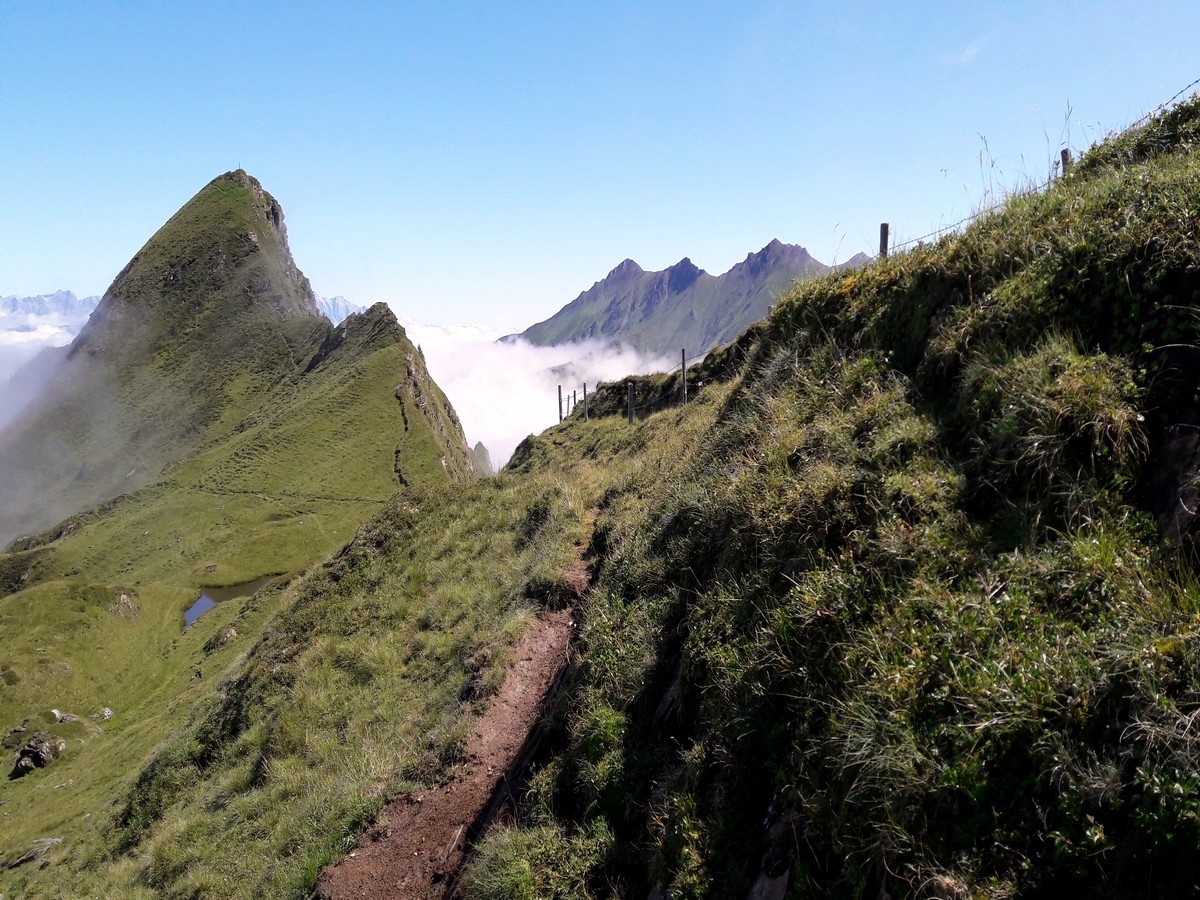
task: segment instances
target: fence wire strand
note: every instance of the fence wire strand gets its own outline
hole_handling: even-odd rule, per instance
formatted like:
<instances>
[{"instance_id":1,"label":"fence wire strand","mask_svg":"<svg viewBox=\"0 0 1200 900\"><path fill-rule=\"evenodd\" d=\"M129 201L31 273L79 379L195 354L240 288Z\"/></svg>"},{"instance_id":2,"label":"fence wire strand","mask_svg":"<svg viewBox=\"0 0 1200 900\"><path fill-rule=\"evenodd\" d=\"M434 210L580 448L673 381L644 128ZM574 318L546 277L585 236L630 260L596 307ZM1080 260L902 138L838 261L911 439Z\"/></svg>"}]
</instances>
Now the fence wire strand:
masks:
<instances>
[{"instance_id":1,"label":"fence wire strand","mask_svg":"<svg viewBox=\"0 0 1200 900\"><path fill-rule=\"evenodd\" d=\"M935 240L949 233L955 232L963 226L970 224L999 209L1007 202L1008 197L986 208L970 214L957 222L934 230L922 236L895 244L890 248L889 252L900 251L930 240ZM1200 85L1199 77L1180 90L1168 100L1161 104L1121 130L1128 130L1139 127L1165 112L1178 100L1194 88ZM1022 191L1015 192L1014 195L1025 195L1041 193L1054 183L1055 179L1052 174L1045 182Z\"/></svg>"},{"instance_id":2,"label":"fence wire strand","mask_svg":"<svg viewBox=\"0 0 1200 900\"><path fill-rule=\"evenodd\" d=\"M1012 196L1026 196L1043 192L1056 181L1053 173L1045 182L1013 193L985 208L970 214L956 222L933 230L921 236L891 245L888 252L897 252L938 239L1001 209ZM1139 127L1167 111L1178 100L1194 88L1200 86L1199 77L1180 90L1167 101L1159 105L1123 129L1128 130ZM626 415L637 415L645 412L665 399L682 394L682 386L661 392L654 397L633 405L631 409L626 409ZM579 388L572 388L564 398L567 408L562 418L572 415L579 406L577 396ZM691 362L703 359L709 354L705 351L685 358L662 375L672 375L681 368L686 369ZM588 400L586 385L583 385L583 401L586 407Z\"/></svg>"}]
</instances>

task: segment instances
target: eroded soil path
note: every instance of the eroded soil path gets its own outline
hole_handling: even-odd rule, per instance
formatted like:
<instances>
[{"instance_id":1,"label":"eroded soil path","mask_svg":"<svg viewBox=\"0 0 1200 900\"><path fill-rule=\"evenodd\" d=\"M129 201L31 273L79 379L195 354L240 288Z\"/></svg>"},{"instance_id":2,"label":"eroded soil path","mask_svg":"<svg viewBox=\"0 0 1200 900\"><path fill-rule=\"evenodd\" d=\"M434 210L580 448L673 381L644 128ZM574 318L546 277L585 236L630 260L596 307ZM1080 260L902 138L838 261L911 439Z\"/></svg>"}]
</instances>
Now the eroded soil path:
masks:
<instances>
[{"instance_id":1,"label":"eroded soil path","mask_svg":"<svg viewBox=\"0 0 1200 900\"><path fill-rule=\"evenodd\" d=\"M572 628L571 609L544 613L525 633L514 648L515 659L501 688L475 723L462 760L447 783L435 789L398 796L385 807L380 824L368 832L356 851L322 873L317 883L316 896L333 900L356 898L437 898L446 894L461 867L473 825L507 788L506 780L544 710L544 700L566 666Z\"/></svg>"}]
</instances>

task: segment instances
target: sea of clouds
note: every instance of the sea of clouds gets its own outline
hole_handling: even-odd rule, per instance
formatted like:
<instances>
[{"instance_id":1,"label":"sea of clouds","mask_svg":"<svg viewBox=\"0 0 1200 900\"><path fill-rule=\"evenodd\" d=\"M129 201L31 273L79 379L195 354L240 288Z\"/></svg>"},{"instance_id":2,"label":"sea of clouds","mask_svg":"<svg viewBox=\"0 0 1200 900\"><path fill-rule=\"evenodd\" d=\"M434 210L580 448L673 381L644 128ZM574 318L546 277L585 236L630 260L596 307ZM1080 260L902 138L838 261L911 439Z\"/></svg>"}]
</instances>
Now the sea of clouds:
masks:
<instances>
[{"instance_id":1,"label":"sea of clouds","mask_svg":"<svg viewBox=\"0 0 1200 900\"><path fill-rule=\"evenodd\" d=\"M17 369L44 348L64 346L72 340L81 323L72 321L65 321L62 317L53 315L43 316L28 314L15 315L0 315L0 386L4 383Z\"/></svg>"},{"instance_id":2,"label":"sea of clouds","mask_svg":"<svg viewBox=\"0 0 1200 900\"><path fill-rule=\"evenodd\" d=\"M551 347L535 346L521 339L497 343L506 330L468 324L448 325L427 325L400 319L410 339L423 350L430 373L449 398L459 416L469 442L483 441L497 469L507 462L516 446L528 435L537 433L558 422L558 386L569 396L571 391L581 392L585 382L592 391L598 382L617 380L627 375L669 370L674 361L597 341L587 341Z\"/></svg>"},{"instance_id":3,"label":"sea of clouds","mask_svg":"<svg viewBox=\"0 0 1200 900\"><path fill-rule=\"evenodd\" d=\"M591 341L543 348L518 339L499 344L498 339L510 330L467 324L431 325L400 319L411 340L422 348L430 372L449 398L459 416L470 444L482 441L499 469L526 435L540 432L558 421L558 385L562 385L565 394L581 392L585 382L592 391L598 382L617 380L627 375L668 370L675 362L622 347ZM83 323L54 314L38 315L0 315L0 392L13 373L43 348L68 345Z\"/></svg>"}]
</instances>

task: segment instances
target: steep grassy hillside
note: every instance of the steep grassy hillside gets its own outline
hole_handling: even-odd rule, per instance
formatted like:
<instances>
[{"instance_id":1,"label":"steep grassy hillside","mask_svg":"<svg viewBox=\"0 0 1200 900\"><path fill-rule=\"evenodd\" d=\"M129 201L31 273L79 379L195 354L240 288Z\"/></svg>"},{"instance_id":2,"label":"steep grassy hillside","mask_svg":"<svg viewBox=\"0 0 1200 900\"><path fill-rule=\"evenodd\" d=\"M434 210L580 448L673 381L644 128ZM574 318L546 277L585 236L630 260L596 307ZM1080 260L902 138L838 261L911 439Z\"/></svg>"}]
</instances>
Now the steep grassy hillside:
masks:
<instances>
[{"instance_id":1,"label":"steep grassy hillside","mask_svg":"<svg viewBox=\"0 0 1200 900\"><path fill-rule=\"evenodd\" d=\"M149 756L113 749L137 777L60 781L54 768L22 780L13 808L33 808L34 789L113 797L46 854L47 868L20 867L2 877L0 890L115 896L306 896L322 864L349 849L389 796L449 779L481 698L495 687L520 624L540 604L573 601L579 626L574 672L553 713L551 740L514 819L486 834L462 882L467 897L870 897L1197 896L1200 865L1200 583L1194 569L1200 379L1200 97L1098 146L1044 194L1016 198L957 237L796 287L763 323L692 371L693 403L661 408L631 426L620 415L626 385L601 389L589 412L524 443L500 477L466 484L402 490L336 559L182 637L205 672L169 712L175 731ZM245 654L221 641L229 623L259 636ZM593 581L585 594L567 573L582 549ZM672 393L670 378L637 380L639 397ZM31 648L27 671L54 678L58 645L39 666ZM46 580L16 595L32 618ZM32 546L0 578L43 564ZM89 594L78 593L76 617L86 623ZM50 836L41 822L21 839Z\"/></svg>"},{"instance_id":2,"label":"steep grassy hillside","mask_svg":"<svg viewBox=\"0 0 1200 900\"><path fill-rule=\"evenodd\" d=\"M352 848L359 832L391 794L437 784L456 760L475 710L497 688L510 661L509 647L539 607L572 596L565 574L586 537L586 492L564 490L542 479L488 479L439 488L405 488L329 563L200 624L181 639L185 658L211 672L179 696L173 721L182 727L145 762L129 767L123 791L113 791L113 776L102 786L116 806L89 808L90 817L45 870L18 868L0 880L0 888L51 895L255 897L307 896L323 864ZM36 775L18 782L11 802L18 807L65 778L65 770L27 785ZM76 772L72 792L95 792L93 775ZM238 632L236 653L221 642L231 626ZM261 640L247 641L240 635L261 633ZM38 837L52 827L39 821Z\"/></svg>"},{"instance_id":3,"label":"steep grassy hillside","mask_svg":"<svg viewBox=\"0 0 1200 900\"><path fill-rule=\"evenodd\" d=\"M240 170L215 178L154 234L115 279L87 324L70 346L67 361L33 405L0 434L0 543L49 526L104 499L152 483L169 463L231 434L243 416L258 408L305 364L332 327L317 313L309 283L291 259L280 205L251 177Z\"/></svg>"},{"instance_id":4,"label":"steep grassy hillside","mask_svg":"<svg viewBox=\"0 0 1200 900\"><path fill-rule=\"evenodd\" d=\"M1018 197L962 235L794 290L767 321L698 376L735 378L705 390L694 408L657 412L628 437L623 422L570 422L519 449L514 467L568 478L578 459L613 460L626 471L605 495L591 548L598 582L579 610L581 671L561 715L561 748L538 775L518 825L492 833L469 874L470 896L632 896L783 896L1193 896L1200 892L1200 768L1195 721L1200 711L1200 595L1191 552L1197 476L1195 432L1200 371L1200 100L1192 100L1092 150L1070 175L1039 196ZM563 853L595 833L610 835L587 855ZM642 448L638 470L621 461L631 445Z\"/></svg>"},{"instance_id":5,"label":"steep grassy hillside","mask_svg":"<svg viewBox=\"0 0 1200 900\"><path fill-rule=\"evenodd\" d=\"M143 424L129 435L107 434L117 459L168 458L149 483L66 519L47 531L19 539L0 559L0 731L27 726L5 737L6 756L39 732L65 744L52 765L5 784L0 804L0 860L14 861L41 838L59 837L73 855L108 831L110 811L157 745L188 722L194 706L210 698L222 672L239 661L290 596L285 589L300 571L337 551L401 486L444 487L473 476L472 459L455 414L389 309L380 304L334 327L271 289L273 283L304 284L302 276L252 250L208 293L204 309L157 311L158 295L145 296L142 312L130 273L144 272L145 247L106 300L109 316L81 335L71 349L74 359L87 358L89 370L116 373L129 404L116 418ZM42 409L24 419L0 454L2 466L35 466L30 435L62 438L87 434L89 452L102 452L88 423L52 418L96 398L96 384L72 381L82 370L74 367ZM227 182L249 179L236 173L201 191L200 212L215 203L236 226L274 209L252 185L229 207ZM210 218L188 207L155 237L170 236L171 255L203 257ZM205 588L233 586L279 575L254 597L226 599L183 632L184 614ZM44 893L34 864L6 873L0 862L0 894ZM40 477L51 478L63 460L43 460ZM168 323L148 338L142 327L151 319ZM191 250L179 230L183 221L197 236ZM125 335L145 341L141 351L121 343ZM79 503L86 494L65 490L58 496ZM241 289L247 283L268 287L252 297ZM200 399L185 395L192 389L213 392ZM53 708L76 718L59 722ZM304 337L287 348L285 335Z\"/></svg>"}]
</instances>

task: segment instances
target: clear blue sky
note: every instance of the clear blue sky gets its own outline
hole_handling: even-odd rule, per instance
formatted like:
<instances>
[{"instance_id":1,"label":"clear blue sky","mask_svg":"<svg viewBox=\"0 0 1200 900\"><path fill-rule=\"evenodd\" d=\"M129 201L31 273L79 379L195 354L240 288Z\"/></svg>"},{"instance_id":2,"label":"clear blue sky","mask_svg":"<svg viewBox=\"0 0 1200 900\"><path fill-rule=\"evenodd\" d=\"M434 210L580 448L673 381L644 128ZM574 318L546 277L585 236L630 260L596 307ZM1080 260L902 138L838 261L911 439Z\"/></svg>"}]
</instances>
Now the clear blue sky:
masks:
<instances>
[{"instance_id":1,"label":"clear blue sky","mask_svg":"<svg viewBox=\"0 0 1200 900\"><path fill-rule=\"evenodd\" d=\"M384 298L414 320L524 326L549 315L627 256L658 269L686 256L716 274L774 238L803 244L825 262L874 249L881 219L902 239L957 219L979 203L988 184L979 160L986 141L993 190L1042 178L1063 140L1079 148L1162 102L1200 74L1200 16L1194 2L892 2L500 3L0 2L0 294L36 294L62 288L97 294L159 225L212 177L240 165L259 178L285 207L294 256L319 292L365 303Z\"/></svg>"}]
</instances>

